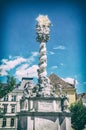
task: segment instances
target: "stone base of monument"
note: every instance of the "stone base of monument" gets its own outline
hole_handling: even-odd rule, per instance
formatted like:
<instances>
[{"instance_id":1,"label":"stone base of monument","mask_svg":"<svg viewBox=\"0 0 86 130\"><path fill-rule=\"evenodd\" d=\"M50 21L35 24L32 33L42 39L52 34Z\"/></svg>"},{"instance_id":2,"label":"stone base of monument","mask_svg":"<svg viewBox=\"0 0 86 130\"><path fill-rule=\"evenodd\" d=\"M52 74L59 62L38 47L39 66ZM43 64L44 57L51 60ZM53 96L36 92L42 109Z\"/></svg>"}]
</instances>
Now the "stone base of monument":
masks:
<instances>
[{"instance_id":1,"label":"stone base of monument","mask_svg":"<svg viewBox=\"0 0 86 130\"><path fill-rule=\"evenodd\" d=\"M37 98L36 96L35 98L23 99L21 101L21 112L19 112L17 116L18 116L18 130L71 130L71 121L70 112L65 112L67 111L62 112L61 109L61 99L59 98L45 97L41 98L43 97Z\"/></svg>"}]
</instances>

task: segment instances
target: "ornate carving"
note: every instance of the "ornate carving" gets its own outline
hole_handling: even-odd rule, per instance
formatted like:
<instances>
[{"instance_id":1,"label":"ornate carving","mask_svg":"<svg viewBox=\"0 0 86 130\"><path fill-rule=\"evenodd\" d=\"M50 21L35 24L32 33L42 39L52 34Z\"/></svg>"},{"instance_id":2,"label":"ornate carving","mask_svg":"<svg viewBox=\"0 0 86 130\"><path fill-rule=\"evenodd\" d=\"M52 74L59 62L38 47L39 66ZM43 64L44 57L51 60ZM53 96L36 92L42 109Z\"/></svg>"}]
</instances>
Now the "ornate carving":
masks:
<instances>
[{"instance_id":1,"label":"ornate carving","mask_svg":"<svg viewBox=\"0 0 86 130\"><path fill-rule=\"evenodd\" d=\"M44 42L48 42L49 38L50 29L49 28L51 24L51 23L47 16L39 15L40 16L36 19L38 23L37 23L36 27L37 39L36 37L37 42L41 42L39 43Z\"/></svg>"},{"instance_id":2,"label":"ornate carving","mask_svg":"<svg viewBox=\"0 0 86 130\"><path fill-rule=\"evenodd\" d=\"M33 96L33 87L34 87L33 83L29 82L27 82L24 87L24 92L23 90L24 97L28 97L26 98L31 97Z\"/></svg>"}]
</instances>

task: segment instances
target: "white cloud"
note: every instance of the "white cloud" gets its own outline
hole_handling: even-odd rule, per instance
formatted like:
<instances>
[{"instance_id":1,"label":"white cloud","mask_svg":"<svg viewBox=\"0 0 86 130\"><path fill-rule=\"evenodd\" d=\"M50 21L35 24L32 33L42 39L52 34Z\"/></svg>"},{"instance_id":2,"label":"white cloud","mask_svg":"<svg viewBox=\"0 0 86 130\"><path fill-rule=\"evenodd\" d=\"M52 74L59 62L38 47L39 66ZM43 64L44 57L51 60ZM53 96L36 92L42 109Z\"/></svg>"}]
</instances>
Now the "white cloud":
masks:
<instances>
[{"instance_id":1,"label":"white cloud","mask_svg":"<svg viewBox=\"0 0 86 130\"><path fill-rule=\"evenodd\" d=\"M8 74L5 70L1 70L0 75L3 76L7 75Z\"/></svg>"},{"instance_id":2,"label":"white cloud","mask_svg":"<svg viewBox=\"0 0 86 130\"><path fill-rule=\"evenodd\" d=\"M9 59L12 59L12 55L9 55Z\"/></svg>"},{"instance_id":3,"label":"white cloud","mask_svg":"<svg viewBox=\"0 0 86 130\"><path fill-rule=\"evenodd\" d=\"M51 55L54 55L55 53L51 51L49 51L47 52Z\"/></svg>"},{"instance_id":4,"label":"white cloud","mask_svg":"<svg viewBox=\"0 0 86 130\"><path fill-rule=\"evenodd\" d=\"M35 58L36 57L40 54L37 52L31 52L31 56L27 59L29 64L32 64L30 63L34 62Z\"/></svg>"},{"instance_id":5,"label":"white cloud","mask_svg":"<svg viewBox=\"0 0 86 130\"><path fill-rule=\"evenodd\" d=\"M8 61L8 59L2 59L1 63L2 61L2 64L6 64Z\"/></svg>"},{"instance_id":6,"label":"white cloud","mask_svg":"<svg viewBox=\"0 0 86 130\"><path fill-rule=\"evenodd\" d=\"M7 75L7 71L9 71L14 68L18 65L22 63L22 62L26 62L26 59L22 57L17 57L13 60L3 59L2 61L2 65L0 67L1 71L2 69L1 74L2 76Z\"/></svg>"},{"instance_id":7,"label":"white cloud","mask_svg":"<svg viewBox=\"0 0 86 130\"><path fill-rule=\"evenodd\" d=\"M78 81L73 78L67 77L69 78L61 78L66 82L67 82L71 84L74 84L74 79L77 86L78 82Z\"/></svg>"},{"instance_id":8,"label":"white cloud","mask_svg":"<svg viewBox=\"0 0 86 130\"><path fill-rule=\"evenodd\" d=\"M57 67L59 66L53 66L50 68L55 69L59 68Z\"/></svg>"},{"instance_id":9,"label":"white cloud","mask_svg":"<svg viewBox=\"0 0 86 130\"><path fill-rule=\"evenodd\" d=\"M58 46L53 48L54 49L65 50L67 48L65 46L61 45Z\"/></svg>"},{"instance_id":10,"label":"white cloud","mask_svg":"<svg viewBox=\"0 0 86 130\"><path fill-rule=\"evenodd\" d=\"M15 75L17 79L18 78L20 81L22 78L23 77L38 77L37 73L38 65L34 65L31 67L28 66L28 64L25 64L21 66L22 67L17 68Z\"/></svg>"},{"instance_id":11,"label":"white cloud","mask_svg":"<svg viewBox=\"0 0 86 130\"><path fill-rule=\"evenodd\" d=\"M64 64L62 63L59 64L62 66L64 66Z\"/></svg>"},{"instance_id":12,"label":"white cloud","mask_svg":"<svg viewBox=\"0 0 86 130\"><path fill-rule=\"evenodd\" d=\"M38 56L40 54L37 52L31 52L32 56L35 57L33 56Z\"/></svg>"},{"instance_id":13,"label":"white cloud","mask_svg":"<svg viewBox=\"0 0 86 130\"><path fill-rule=\"evenodd\" d=\"M21 65L15 70L24 70L28 68L29 66L30 65L26 63Z\"/></svg>"},{"instance_id":14,"label":"white cloud","mask_svg":"<svg viewBox=\"0 0 86 130\"><path fill-rule=\"evenodd\" d=\"M18 56L14 57L13 58L10 54L9 59L2 59L1 63L2 61L2 63L0 67L1 71L1 73L0 71L1 76L6 76L8 73L8 71L12 71L10 70L15 69L15 67L21 66L23 64L28 64L28 66L27 67L32 64L35 60L35 57L38 56L39 53L37 52L31 52L31 56L29 58L25 58ZM24 67L24 66L23 65L23 67Z\"/></svg>"}]
</instances>

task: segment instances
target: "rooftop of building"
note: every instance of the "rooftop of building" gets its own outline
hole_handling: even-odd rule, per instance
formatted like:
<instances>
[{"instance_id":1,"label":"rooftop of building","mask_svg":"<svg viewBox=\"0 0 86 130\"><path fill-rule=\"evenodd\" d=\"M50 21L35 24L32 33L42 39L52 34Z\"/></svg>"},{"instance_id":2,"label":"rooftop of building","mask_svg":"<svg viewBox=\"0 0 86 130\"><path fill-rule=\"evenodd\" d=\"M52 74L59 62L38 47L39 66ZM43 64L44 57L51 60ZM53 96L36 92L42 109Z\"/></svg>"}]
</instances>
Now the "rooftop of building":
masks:
<instances>
[{"instance_id":1,"label":"rooftop of building","mask_svg":"<svg viewBox=\"0 0 86 130\"><path fill-rule=\"evenodd\" d=\"M71 84L67 82L66 82L62 79L53 73L49 76L49 78L51 83L55 88L62 87L60 88L65 89L68 88L66 89L71 88L75 88L75 84Z\"/></svg>"}]
</instances>

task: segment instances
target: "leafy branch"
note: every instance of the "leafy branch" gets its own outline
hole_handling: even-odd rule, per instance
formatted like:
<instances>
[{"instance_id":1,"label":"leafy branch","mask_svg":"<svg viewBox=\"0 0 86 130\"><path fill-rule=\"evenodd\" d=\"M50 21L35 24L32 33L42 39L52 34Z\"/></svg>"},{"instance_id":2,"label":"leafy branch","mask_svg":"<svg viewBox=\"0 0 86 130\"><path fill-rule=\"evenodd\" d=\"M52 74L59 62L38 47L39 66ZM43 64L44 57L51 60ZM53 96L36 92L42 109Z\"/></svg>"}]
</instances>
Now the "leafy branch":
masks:
<instances>
[{"instance_id":1,"label":"leafy branch","mask_svg":"<svg viewBox=\"0 0 86 130\"><path fill-rule=\"evenodd\" d=\"M16 79L12 76L8 75L7 78L7 82L5 84L0 81L0 98L2 98L3 97L14 89L16 85Z\"/></svg>"}]
</instances>

